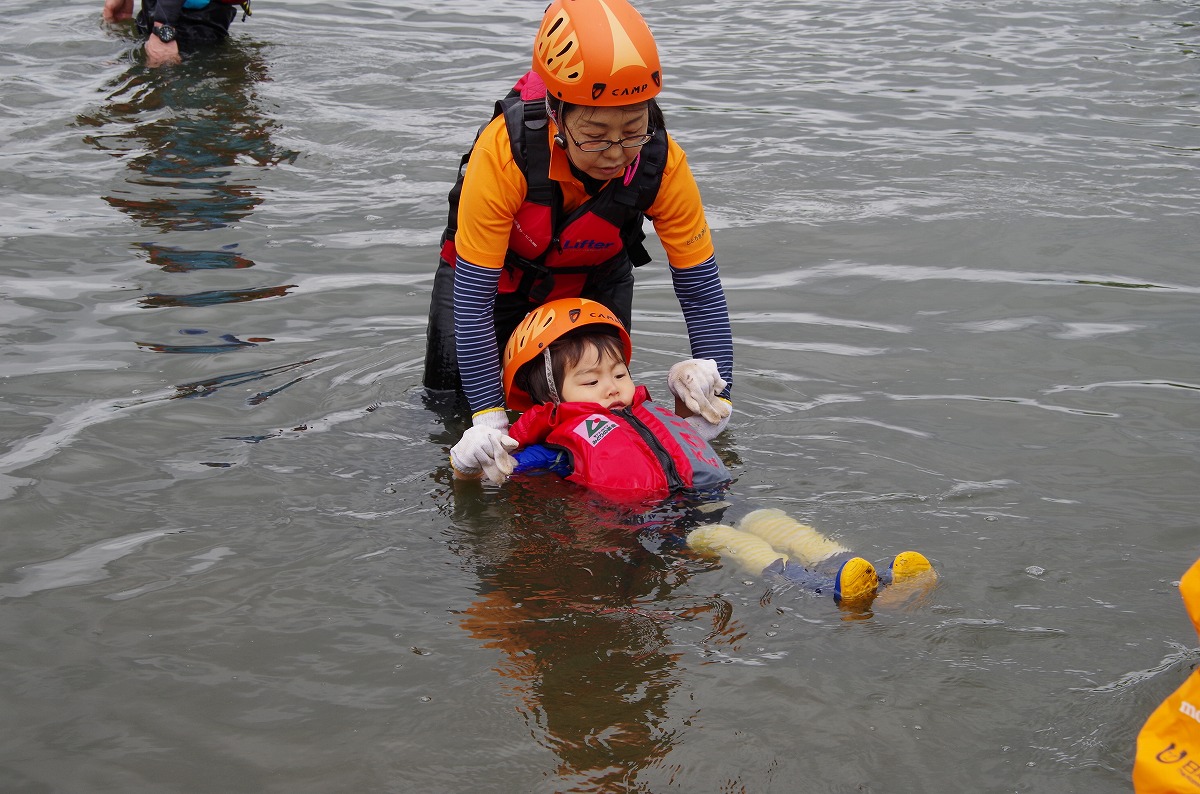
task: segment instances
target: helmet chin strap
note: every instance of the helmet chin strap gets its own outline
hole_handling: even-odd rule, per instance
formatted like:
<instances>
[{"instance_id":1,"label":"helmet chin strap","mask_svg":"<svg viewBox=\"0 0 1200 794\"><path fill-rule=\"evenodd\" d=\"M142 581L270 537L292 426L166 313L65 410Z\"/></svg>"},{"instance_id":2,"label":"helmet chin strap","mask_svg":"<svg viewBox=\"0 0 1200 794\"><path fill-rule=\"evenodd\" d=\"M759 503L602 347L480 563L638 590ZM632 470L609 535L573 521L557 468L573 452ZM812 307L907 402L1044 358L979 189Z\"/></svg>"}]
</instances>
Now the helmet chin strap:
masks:
<instances>
[{"instance_id":1,"label":"helmet chin strap","mask_svg":"<svg viewBox=\"0 0 1200 794\"><path fill-rule=\"evenodd\" d=\"M557 391L554 381L552 361L550 348L548 346L543 352L545 377L547 385L552 402L557 404L562 402L561 398Z\"/></svg>"}]
</instances>

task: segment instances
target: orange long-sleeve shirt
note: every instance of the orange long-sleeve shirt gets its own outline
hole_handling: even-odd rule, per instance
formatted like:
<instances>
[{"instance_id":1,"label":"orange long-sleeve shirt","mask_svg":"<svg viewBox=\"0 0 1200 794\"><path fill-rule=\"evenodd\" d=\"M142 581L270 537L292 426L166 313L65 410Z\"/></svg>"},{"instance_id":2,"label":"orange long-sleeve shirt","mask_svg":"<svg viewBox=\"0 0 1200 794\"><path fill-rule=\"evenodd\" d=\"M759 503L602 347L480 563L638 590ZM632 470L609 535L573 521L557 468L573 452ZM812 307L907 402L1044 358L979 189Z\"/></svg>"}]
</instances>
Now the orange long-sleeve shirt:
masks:
<instances>
[{"instance_id":1,"label":"orange long-sleeve shirt","mask_svg":"<svg viewBox=\"0 0 1200 794\"><path fill-rule=\"evenodd\" d=\"M515 215L527 196L527 181L513 158L510 141L503 116L498 116L484 129L475 143L467 169L460 199L455 244L457 255L467 261L484 267L499 268L503 266ZM668 154L661 185L654 202L647 212L671 265L678 269L691 268L713 256L714 248L697 185L688 165L684 151L668 135ZM572 212L589 198L582 183L572 175L567 154L551 142L556 130L552 121L547 126L546 134L551 141L550 177L561 186L564 212Z\"/></svg>"}]
</instances>

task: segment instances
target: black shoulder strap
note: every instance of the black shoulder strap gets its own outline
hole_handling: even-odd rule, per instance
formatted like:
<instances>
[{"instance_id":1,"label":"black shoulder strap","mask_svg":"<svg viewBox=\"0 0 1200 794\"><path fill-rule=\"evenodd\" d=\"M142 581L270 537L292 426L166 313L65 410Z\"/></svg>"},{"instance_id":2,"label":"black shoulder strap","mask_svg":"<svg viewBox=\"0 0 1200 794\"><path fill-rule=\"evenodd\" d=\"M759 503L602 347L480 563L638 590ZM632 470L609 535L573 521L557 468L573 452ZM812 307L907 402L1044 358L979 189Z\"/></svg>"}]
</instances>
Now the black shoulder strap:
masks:
<instances>
[{"instance_id":1,"label":"black shoulder strap","mask_svg":"<svg viewBox=\"0 0 1200 794\"><path fill-rule=\"evenodd\" d=\"M504 115L515 161L525 173L530 184L530 197L538 196L534 200L545 199L539 202L552 206L554 196L553 187L549 179L549 149L544 135L526 135L529 130L544 130L547 123L544 101L540 100L523 101L515 87L504 97L496 102L491 119L480 126L475 135L475 141L490 122L498 116ZM471 155L470 150L461 157L455 184L448 195L449 207L447 226L441 241L453 240L457 230L458 210L465 172ZM533 172L541 174L540 183L535 185L535 180L530 180L527 164L542 165Z\"/></svg>"},{"instance_id":2,"label":"black shoulder strap","mask_svg":"<svg viewBox=\"0 0 1200 794\"><path fill-rule=\"evenodd\" d=\"M523 101L514 92L497 104L497 110L503 113L508 131L514 160L525 175L527 184L527 200L546 206L554 207L556 194L553 183L549 176L550 150L545 132L548 122L545 104L542 99Z\"/></svg>"}]
</instances>

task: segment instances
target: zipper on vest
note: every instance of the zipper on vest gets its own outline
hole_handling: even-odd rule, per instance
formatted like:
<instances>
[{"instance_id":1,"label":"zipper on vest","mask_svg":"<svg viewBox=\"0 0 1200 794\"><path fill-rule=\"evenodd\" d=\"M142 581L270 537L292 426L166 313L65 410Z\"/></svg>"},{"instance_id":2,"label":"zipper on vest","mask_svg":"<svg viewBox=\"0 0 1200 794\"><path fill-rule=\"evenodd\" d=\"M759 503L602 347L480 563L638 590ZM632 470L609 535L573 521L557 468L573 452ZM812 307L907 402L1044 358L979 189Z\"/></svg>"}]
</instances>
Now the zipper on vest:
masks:
<instances>
[{"instance_id":1,"label":"zipper on vest","mask_svg":"<svg viewBox=\"0 0 1200 794\"><path fill-rule=\"evenodd\" d=\"M672 492L687 488L669 452L658 438L643 421L634 414L631 408L626 407L613 411L626 419L638 435L646 442L658 461L666 476L668 487Z\"/></svg>"}]
</instances>

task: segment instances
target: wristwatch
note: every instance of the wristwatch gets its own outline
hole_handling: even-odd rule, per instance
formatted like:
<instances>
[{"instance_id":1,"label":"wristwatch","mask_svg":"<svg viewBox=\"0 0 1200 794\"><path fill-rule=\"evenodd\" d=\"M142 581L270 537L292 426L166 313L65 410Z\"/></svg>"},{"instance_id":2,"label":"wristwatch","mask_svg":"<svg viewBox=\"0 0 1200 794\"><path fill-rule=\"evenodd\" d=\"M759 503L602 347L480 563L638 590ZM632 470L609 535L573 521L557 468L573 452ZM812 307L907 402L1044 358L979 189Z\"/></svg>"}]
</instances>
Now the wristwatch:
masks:
<instances>
[{"instance_id":1,"label":"wristwatch","mask_svg":"<svg viewBox=\"0 0 1200 794\"><path fill-rule=\"evenodd\" d=\"M153 34L159 38L162 42L167 43L174 41L176 37L176 30L174 26L165 23L152 28Z\"/></svg>"}]
</instances>

